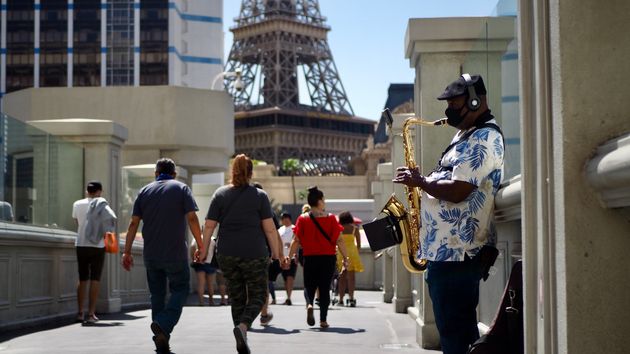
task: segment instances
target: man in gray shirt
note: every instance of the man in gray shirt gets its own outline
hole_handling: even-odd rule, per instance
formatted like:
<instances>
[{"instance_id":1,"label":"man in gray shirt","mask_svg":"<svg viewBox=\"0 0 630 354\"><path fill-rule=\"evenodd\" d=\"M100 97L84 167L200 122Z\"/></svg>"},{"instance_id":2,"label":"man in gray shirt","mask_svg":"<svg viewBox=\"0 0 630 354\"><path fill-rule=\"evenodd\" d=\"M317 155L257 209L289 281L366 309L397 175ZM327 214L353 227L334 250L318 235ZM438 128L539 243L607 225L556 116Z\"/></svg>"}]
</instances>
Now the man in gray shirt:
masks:
<instances>
[{"instance_id":1,"label":"man in gray shirt","mask_svg":"<svg viewBox=\"0 0 630 354\"><path fill-rule=\"evenodd\" d=\"M133 264L131 249L141 219L144 223L142 231L144 242L144 261L151 298L152 318L151 328L157 353L170 353L169 339L174 327L179 319L189 291L188 247L186 241L186 222L198 245L202 244L200 225L196 213L198 208L187 185L175 180L176 170L174 161L165 157L157 161L155 169L156 180L141 189L134 204L131 221L128 228L122 262L124 268L129 271ZM167 279L171 297L166 302Z\"/></svg>"}]
</instances>

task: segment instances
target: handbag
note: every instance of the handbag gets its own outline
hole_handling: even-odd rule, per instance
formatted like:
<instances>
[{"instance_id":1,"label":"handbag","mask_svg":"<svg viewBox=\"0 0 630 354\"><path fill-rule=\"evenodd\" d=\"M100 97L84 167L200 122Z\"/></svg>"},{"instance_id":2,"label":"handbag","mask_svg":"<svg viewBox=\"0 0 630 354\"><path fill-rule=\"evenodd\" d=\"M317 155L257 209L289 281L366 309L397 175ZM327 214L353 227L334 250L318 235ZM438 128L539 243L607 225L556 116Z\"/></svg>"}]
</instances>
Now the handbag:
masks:
<instances>
[{"instance_id":1,"label":"handbag","mask_svg":"<svg viewBox=\"0 0 630 354\"><path fill-rule=\"evenodd\" d=\"M113 232L106 232L104 237L105 251L107 253L118 253L119 251L119 244L115 233Z\"/></svg>"},{"instance_id":2,"label":"handbag","mask_svg":"<svg viewBox=\"0 0 630 354\"><path fill-rule=\"evenodd\" d=\"M209 247L209 256L211 257L209 265L213 267L218 269L219 268L218 257L218 247L216 247L216 239L211 239L211 241Z\"/></svg>"},{"instance_id":3,"label":"handbag","mask_svg":"<svg viewBox=\"0 0 630 354\"><path fill-rule=\"evenodd\" d=\"M379 219L375 219L372 221L362 225L369 243L369 245L372 251L376 251L390 247L402 243L403 238L396 219L389 215L387 215Z\"/></svg>"}]
</instances>

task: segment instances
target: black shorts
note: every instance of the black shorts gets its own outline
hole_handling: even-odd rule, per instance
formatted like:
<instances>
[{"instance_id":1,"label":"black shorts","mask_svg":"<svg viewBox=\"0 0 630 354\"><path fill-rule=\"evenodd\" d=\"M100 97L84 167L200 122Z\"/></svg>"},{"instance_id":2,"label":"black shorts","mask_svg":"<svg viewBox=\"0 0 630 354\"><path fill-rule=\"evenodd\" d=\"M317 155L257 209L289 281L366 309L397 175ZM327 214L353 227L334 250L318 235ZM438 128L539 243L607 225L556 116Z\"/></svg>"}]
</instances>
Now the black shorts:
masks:
<instances>
[{"instance_id":1,"label":"black shorts","mask_svg":"<svg viewBox=\"0 0 630 354\"><path fill-rule=\"evenodd\" d=\"M295 277L297 269L297 263L294 259L293 261L292 259L290 268L285 270L283 268L282 272L282 276L285 281L286 281L287 277Z\"/></svg>"},{"instance_id":2,"label":"black shorts","mask_svg":"<svg viewBox=\"0 0 630 354\"><path fill-rule=\"evenodd\" d=\"M275 282L278 276L279 275L280 275L282 271L279 260L274 260L269 264L268 275L268 280L272 282Z\"/></svg>"},{"instance_id":3,"label":"black shorts","mask_svg":"<svg viewBox=\"0 0 630 354\"><path fill-rule=\"evenodd\" d=\"M79 281L85 281L89 280L96 281L100 281L105 257L105 248L87 247L76 247L79 275Z\"/></svg>"}]
</instances>

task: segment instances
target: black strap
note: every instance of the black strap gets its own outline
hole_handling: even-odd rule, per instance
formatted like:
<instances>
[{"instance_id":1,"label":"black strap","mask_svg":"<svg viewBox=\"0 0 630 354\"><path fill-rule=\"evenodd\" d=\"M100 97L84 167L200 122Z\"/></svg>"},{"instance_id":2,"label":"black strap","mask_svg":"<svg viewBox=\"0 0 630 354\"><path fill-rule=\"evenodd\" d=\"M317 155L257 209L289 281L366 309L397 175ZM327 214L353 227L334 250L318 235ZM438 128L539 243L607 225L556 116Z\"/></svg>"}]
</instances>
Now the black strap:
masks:
<instances>
[{"instance_id":1,"label":"black strap","mask_svg":"<svg viewBox=\"0 0 630 354\"><path fill-rule=\"evenodd\" d=\"M249 185L244 186L246 187L240 189L239 192L239 193L236 198L232 200L232 202L228 205L223 214L222 220L218 223L222 223L225 221L229 214L229 211L231 211L231 207L239 200L245 190L249 188Z\"/></svg>"},{"instance_id":2,"label":"black strap","mask_svg":"<svg viewBox=\"0 0 630 354\"><path fill-rule=\"evenodd\" d=\"M445 150L443 151L439 160L437 168L433 171L452 171L452 167L448 166L449 167L442 166L441 162L445 155L453 148L460 143L467 140L473 133L480 129L489 128L497 131L503 138L503 134L499 126L493 123L486 122L477 126L476 125L476 129L471 130L464 134L461 138L447 146Z\"/></svg>"},{"instance_id":3,"label":"black strap","mask_svg":"<svg viewBox=\"0 0 630 354\"><path fill-rule=\"evenodd\" d=\"M334 245L332 242L331 238L327 235L321 226L317 221L312 212L309 212L309 215L312 220L321 233L329 242L330 243Z\"/></svg>"}]
</instances>

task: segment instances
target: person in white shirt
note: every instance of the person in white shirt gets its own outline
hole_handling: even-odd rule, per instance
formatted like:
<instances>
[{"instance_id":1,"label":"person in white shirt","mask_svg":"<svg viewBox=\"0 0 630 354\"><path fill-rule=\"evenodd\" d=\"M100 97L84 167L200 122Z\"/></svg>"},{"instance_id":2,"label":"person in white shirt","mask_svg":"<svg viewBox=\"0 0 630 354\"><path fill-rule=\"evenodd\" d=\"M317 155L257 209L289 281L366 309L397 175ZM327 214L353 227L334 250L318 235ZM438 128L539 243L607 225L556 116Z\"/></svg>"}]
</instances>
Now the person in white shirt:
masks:
<instances>
[{"instance_id":1,"label":"person in white shirt","mask_svg":"<svg viewBox=\"0 0 630 354\"><path fill-rule=\"evenodd\" d=\"M281 214L281 222L282 226L278 229L282 242L283 248L283 254L288 255L290 245L293 238L293 229L292 218L290 214L286 212ZM297 269L297 258L292 259L288 269L282 269L282 275L284 280L285 288L287 295L284 305L292 305L291 298L291 294L293 289L294 281Z\"/></svg>"},{"instance_id":2,"label":"person in white shirt","mask_svg":"<svg viewBox=\"0 0 630 354\"><path fill-rule=\"evenodd\" d=\"M73 205L72 215L78 227L78 234L75 242L79 275L79 282L77 286L78 313L76 319L79 323L84 321L84 314L83 307L85 300L85 293L89 284L88 317L85 323L92 324L98 321L95 312L104 260L105 255L104 230L113 231L116 218L114 211L110 208L105 199L101 197L102 185L99 181L92 181L87 184L86 191L87 198L75 201Z\"/></svg>"}]
</instances>

